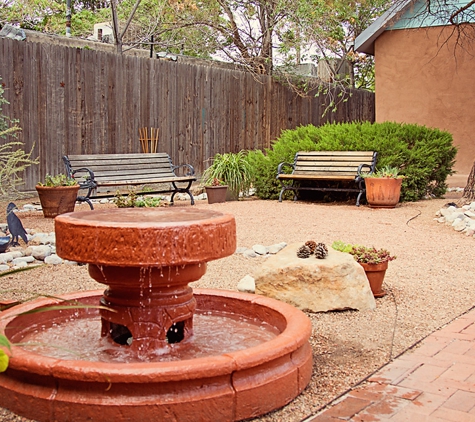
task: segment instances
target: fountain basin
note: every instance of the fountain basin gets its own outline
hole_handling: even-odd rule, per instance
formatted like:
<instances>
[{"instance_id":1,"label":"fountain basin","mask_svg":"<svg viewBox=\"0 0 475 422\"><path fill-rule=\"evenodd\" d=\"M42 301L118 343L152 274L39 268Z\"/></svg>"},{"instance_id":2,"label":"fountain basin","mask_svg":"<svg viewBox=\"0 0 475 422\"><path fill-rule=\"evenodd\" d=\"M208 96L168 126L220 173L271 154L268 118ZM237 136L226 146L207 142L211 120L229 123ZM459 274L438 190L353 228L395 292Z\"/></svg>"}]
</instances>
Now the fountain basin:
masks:
<instances>
[{"instance_id":1,"label":"fountain basin","mask_svg":"<svg viewBox=\"0 0 475 422\"><path fill-rule=\"evenodd\" d=\"M287 304L265 297L219 290L205 290L195 289L194 294L199 312L222 311L254 318L275 327L278 333L276 337L257 346L204 358L189 359L169 362L110 363L57 359L31 352L20 346L13 346L9 369L0 376L0 405L18 414L40 421L129 421L133 420L150 421L201 421L205 420L236 421L261 415L287 404L303 390L310 380L312 369L312 353L308 340L311 334L311 322L303 312ZM82 317L98 310L75 308L22 315L18 314L58 303L51 299L41 299L16 306L2 313L0 328L13 343L20 343L25 336L40 325L48 326L68 319L75 313ZM68 294L61 298L97 305L104 292L96 291Z\"/></svg>"}]
</instances>

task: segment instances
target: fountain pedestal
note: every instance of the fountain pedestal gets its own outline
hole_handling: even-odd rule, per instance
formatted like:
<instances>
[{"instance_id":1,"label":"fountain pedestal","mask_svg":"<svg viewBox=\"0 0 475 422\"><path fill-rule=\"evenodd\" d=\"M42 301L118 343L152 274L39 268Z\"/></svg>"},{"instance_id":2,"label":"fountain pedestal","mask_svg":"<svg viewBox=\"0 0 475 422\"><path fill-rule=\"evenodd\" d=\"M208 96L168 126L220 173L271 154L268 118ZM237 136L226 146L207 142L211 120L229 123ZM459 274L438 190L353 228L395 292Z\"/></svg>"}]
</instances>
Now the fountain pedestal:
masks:
<instances>
[{"instance_id":1,"label":"fountain pedestal","mask_svg":"<svg viewBox=\"0 0 475 422\"><path fill-rule=\"evenodd\" d=\"M137 267L126 267L100 266L93 264L89 264L89 273L94 280L109 286L101 300L101 305L109 309L101 309L102 327L101 336L109 337L118 344L128 345L133 349L143 354L148 350L154 350L165 347L169 344L188 339L193 333L193 315L196 309L196 302L191 288L188 283L198 280L206 271L206 264L197 264L180 267L174 266L141 268Z\"/></svg>"}]
</instances>

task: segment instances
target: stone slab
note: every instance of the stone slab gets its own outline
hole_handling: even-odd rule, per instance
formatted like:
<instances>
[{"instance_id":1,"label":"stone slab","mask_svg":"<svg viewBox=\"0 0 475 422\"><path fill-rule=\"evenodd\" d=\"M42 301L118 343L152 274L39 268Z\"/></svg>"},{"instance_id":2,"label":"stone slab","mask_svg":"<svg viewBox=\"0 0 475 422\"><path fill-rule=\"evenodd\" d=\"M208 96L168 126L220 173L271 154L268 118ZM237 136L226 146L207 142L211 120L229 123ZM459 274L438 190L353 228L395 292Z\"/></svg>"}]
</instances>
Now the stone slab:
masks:
<instances>
[{"instance_id":1,"label":"stone slab","mask_svg":"<svg viewBox=\"0 0 475 422\"><path fill-rule=\"evenodd\" d=\"M312 255L307 259L297 258L297 250L303 244L295 243L288 246L275 255L268 258L254 274L256 293L283 301L305 311L318 312L347 309L366 310L372 310L376 308L376 304L363 268L354 259L351 255L328 248L328 256L324 259L318 259Z\"/></svg>"}]
</instances>

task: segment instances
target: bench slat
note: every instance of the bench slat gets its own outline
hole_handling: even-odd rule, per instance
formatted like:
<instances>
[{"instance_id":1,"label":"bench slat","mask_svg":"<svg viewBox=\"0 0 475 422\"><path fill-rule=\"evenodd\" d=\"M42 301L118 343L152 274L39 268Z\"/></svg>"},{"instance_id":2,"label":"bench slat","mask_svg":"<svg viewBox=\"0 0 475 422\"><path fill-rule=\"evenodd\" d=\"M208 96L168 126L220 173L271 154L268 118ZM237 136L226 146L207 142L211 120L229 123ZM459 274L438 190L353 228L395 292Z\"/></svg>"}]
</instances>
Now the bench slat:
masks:
<instances>
[{"instance_id":1,"label":"bench slat","mask_svg":"<svg viewBox=\"0 0 475 422\"><path fill-rule=\"evenodd\" d=\"M356 175L328 174L317 175L311 174L313 175L297 174L299 175L291 174L281 174L278 179L283 179L290 180L294 179L299 180L354 180Z\"/></svg>"},{"instance_id":2,"label":"bench slat","mask_svg":"<svg viewBox=\"0 0 475 422\"><path fill-rule=\"evenodd\" d=\"M184 177L171 177L167 178L162 178L156 179L152 178L146 179L127 179L125 178L121 180L107 181L101 181L100 186L115 186L128 185L151 184L167 183L176 182L183 182L194 181L196 178Z\"/></svg>"},{"instance_id":3,"label":"bench slat","mask_svg":"<svg viewBox=\"0 0 475 422\"><path fill-rule=\"evenodd\" d=\"M106 180L114 180L126 178L152 178L156 179L173 177L177 177L174 173L168 172L149 172L132 171L128 172L118 172L108 173L94 172L94 178L97 183L101 183ZM80 182L80 174L78 177L78 173L76 173L75 178Z\"/></svg>"},{"instance_id":4,"label":"bench slat","mask_svg":"<svg viewBox=\"0 0 475 422\"><path fill-rule=\"evenodd\" d=\"M75 155L68 155L68 157L71 161L79 159L80 160L90 160L95 161L93 160L110 159L123 159L127 157L131 160L137 158L146 158L151 159L160 157L169 159L169 155L166 153L128 153L124 154L95 154L89 155L85 154Z\"/></svg>"},{"instance_id":5,"label":"bench slat","mask_svg":"<svg viewBox=\"0 0 475 422\"><path fill-rule=\"evenodd\" d=\"M333 166L307 166L309 165L302 166L298 165L295 167L294 174L301 172L313 171L319 173L323 173L328 171L332 171L339 172L337 171L346 172L352 172L356 175L357 170L359 165L343 166L340 164Z\"/></svg>"},{"instance_id":6,"label":"bench slat","mask_svg":"<svg viewBox=\"0 0 475 422\"><path fill-rule=\"evenodd\" d=\"M308 156L321 157L366 157L370 159L373 157L374 152L370 151L301 151L297 153L298 157L304 157Z\"/></svg>"},{"instance_id":7,"label":"bench slat","mask_svg":"<svg viewBox=\"0 0 475 422\"><path fill-rule=\"evenodd\" d=\"M128 168L122 168L118 169L114 168L116 167L96 168L93 166L87 167L94 172L94 175L98 176L100 175L112 177L117 174L138 174L142 173L151 174L159 174L168 173L173 174L169 166L163 166L155 168L156 167L146 167L140 166L136 167L130 166L125 166Z\"/></svg>"},{"instance_id":8,"label":"bench slat","mask_svg":"<svg viewBox=\"0 0 475 422\"><path fill-rule=\"evenodd\" d=\"M99 168L103 167L105 168L115 166L121 166L125 165L132 166L151 166L149 167L158 166L166 166L170 167L170 162L167 160L147 160L143 159L129 160L120 160L99 160L95 161L87 160L70 160L71 165L77 168L83 167L94 168Z\"/></svg>"}]
</instances>

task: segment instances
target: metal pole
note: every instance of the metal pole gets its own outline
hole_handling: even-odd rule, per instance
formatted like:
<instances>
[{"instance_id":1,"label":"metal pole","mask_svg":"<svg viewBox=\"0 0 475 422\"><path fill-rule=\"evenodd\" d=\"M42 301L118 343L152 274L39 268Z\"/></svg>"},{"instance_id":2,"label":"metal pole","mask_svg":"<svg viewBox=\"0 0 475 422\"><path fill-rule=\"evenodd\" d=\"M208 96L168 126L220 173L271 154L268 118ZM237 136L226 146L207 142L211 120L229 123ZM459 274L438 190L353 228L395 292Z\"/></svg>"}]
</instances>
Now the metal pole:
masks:
<instances>
[{"instance_id":1,"label":"metal pole","mask_svg":"<svg viewBox=\"0 0 475 422\"><path fill-rule=\"evenodd\" d=\"M71 0L66 0L67 7L66 10L66 36L69 37L71 36Z\"/></svg>"}]
</instances>

